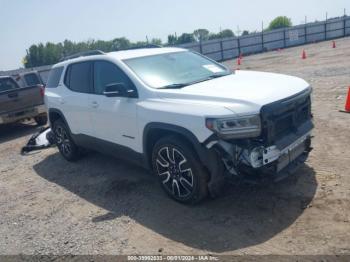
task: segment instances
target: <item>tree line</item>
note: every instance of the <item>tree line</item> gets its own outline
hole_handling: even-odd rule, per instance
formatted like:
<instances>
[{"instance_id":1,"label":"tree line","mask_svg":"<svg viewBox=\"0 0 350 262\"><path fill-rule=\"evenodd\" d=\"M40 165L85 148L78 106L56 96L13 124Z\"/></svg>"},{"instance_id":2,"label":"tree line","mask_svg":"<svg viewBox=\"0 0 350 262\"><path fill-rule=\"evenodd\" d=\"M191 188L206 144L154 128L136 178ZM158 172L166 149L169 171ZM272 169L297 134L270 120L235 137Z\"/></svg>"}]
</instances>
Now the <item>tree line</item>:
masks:
<instances>
[{"instance_id":1,"label":"tree line","mask_svg":"<svg viewBox=\"0 0 350 262\"><path fill-rule=\"evenodd\" d=\"M110 41L96 40L91 40L80 42L75 42L68 40L55 44L56 43L47 42L46 44L40 43L31 45L26 51L26 55L23 59L23 65L27 68L54 64L60 61L62 58L79 52L91 50L100 50L105 52L109 52L114 51L123 50L140 46L144 46L150 44L161 45L162 41L159 39L153 39L149 42L143 42L139 41L134 43L124 37L116 38Z\"/></svg>"},{"instance_id":2,"label":"tree line","mask_svg":"<svg viewBox=\"0 0 350 262\"><path fill-rule=\"evenodd\" d=\"M107 52L122 50L144 46L151 44L156 45L170 46L202 41L231 37L235 36L234 32L230 29L223 30L218 33L213 33L206 29L198 29L191 33L184 33L178 36L175 34L168 35L167 43L162 43L161 39L154 38L149 41L144 41L132 42L124 37L116 38L110 41L96 40L91 40L80 42L75 42L68 40L58 43L47 42L46 44L40 43L31 45L26 51L26 55L23 59L23 65L27 68L54 64L60 61L63 57L71 55L79 52L91 50L99 50ZM287 27L292 25L290 18L280 16L273 20L270 24L267 30L271 30L279 28ZM241 35L247 35L250 33L246 30L244 30Z\"/></svg>"}]
</instances>

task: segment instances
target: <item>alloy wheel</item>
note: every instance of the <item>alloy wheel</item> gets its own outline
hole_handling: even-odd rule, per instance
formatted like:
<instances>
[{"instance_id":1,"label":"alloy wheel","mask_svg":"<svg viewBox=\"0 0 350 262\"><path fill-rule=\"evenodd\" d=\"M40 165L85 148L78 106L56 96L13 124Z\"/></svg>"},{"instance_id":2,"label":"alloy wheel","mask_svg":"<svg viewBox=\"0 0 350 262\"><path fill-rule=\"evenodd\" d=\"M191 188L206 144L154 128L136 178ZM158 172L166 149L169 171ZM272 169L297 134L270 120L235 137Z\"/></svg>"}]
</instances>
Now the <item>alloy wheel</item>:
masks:
<instances>
[{"instance_id":1,"label":"alloy wheel","mask_svg":"<svg viewBox=\"0 0 350 262\"><path fill-rule=\"evenodd\" d=\"M66 131L63 127L59 126L58 126L55 131L57 144L61 149L64 155L68 155L72 153L71 143Z\"/></svg>"},{"instance_id":2,"label":"alloy wheel","mask_svg":"<svg viewBox=\"0 0 350 262\"><path fill-rule=\"evenodd\" d=\"M185 198L189 196L193 192L194 186L193 172L187 160L183 154L179 150L174 147L170 146L167 146L160 148L157 154L156 162L157 172L165 188L169 193L178 198Z\"/></svg>"}]
</instances>

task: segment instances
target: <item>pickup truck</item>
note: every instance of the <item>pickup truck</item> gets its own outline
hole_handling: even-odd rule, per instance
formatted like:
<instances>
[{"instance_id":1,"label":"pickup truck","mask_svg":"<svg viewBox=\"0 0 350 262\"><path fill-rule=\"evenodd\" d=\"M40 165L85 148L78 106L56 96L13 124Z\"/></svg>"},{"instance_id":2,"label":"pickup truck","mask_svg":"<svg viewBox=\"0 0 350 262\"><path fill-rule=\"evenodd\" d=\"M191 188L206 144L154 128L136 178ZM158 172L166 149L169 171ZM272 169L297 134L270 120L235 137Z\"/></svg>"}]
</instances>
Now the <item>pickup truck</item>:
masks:
<instances>
[{"instance_id":1,"label":"pickup truck","mask_svg":"<svg viewBox=\"0 0 350 262\"><path fill-rule=\"evenodd\" d=\"M77 160L87 148L130 160L151 170L159 180L161 187L174 199L183 203L197 203L209 194L216 196L227 181L243 180L258 183L266 181L278 181L292 174L305 162L311 149L311 132L313 128L311 108L311 87L307 82L299 78L280 74L248 71L232 71L220 64L199 54L181 48L145 48L141 49L104 53L99 51L76 55L54 65L49 75L45 98L49 113L50 124L55 135L58 148L63 157L69 161Z\"/></svg>"},{"instance_id":2,"label":"pickup truck","mask_svg":"<svg viewBox=\"0 0 350 262\"><path fill-rule=\"evenodd\" d=\"M16 81L19 85L21 87L26 87L38 85L44 85L44 83L38 71L31 71L30 72L19 74L15 76L12 76Z\"/></svg>"},{"instance_id":3,"label":"pickup truck","mask_svg":"<svg viewBox=\"0 0 350 262\"><path fill-rule=\"evenodd\" d=\"M45 125L47 122L47 113L43 98L44 94L44 86L39 84L33 85L34 86L20 87L18 84L12 77L6 76L0 76L0 124L7 124L17 122L28 119L33 118L38 125Z\"/></svg>"}]
</instances>

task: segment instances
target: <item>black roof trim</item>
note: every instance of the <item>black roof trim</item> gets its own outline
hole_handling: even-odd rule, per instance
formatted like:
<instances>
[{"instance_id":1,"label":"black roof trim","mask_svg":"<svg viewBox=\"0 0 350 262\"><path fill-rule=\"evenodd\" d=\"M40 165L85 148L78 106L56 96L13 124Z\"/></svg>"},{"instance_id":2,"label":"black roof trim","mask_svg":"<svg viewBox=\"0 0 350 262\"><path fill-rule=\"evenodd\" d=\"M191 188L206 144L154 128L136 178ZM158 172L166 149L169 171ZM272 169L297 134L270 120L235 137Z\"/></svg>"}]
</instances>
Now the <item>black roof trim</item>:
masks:
<instances>
[{"instance_id":1,"label":"black roof trim","mask_svg":"<svg viewBox=\"0 0 350 262\"><path fill-rule=\"evenodd\" d=\"M68 56L64 57L61 59L60 58L60 62L75 58L88 56L97 55L104 55L105 53L103 51L99 50L91 50L87 51L81 52Z\"/></svg>"},{"instance_id":2,"label":"black roof trim","mask_svg":"<svg viewBox=\"0 0 350 262\"><path fill-rule=\"evenodd\" d=\"M80 57L98 55L102 55L106 54L106 53L100 50L90 50L88 51L80 52L75 54L64 57L61 60L60 58L60 62ZM155 48L162 48L162 46L153 44L148 44L146 45L133 47L125 49L117 50L116 51L134 50L136 49Z\"/></svg>"}]
</instances>

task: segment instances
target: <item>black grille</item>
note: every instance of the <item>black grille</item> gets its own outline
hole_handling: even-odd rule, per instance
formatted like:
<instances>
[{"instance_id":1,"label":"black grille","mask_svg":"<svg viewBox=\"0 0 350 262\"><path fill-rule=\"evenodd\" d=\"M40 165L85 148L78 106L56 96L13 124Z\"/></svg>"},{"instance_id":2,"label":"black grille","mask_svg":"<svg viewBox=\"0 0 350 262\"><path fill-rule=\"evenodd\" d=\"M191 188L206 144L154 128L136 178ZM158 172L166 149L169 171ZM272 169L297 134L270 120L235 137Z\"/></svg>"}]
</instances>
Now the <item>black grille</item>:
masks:
<instances>
[{"instance_id":1,"label":"black grille","mask_svg":"<svg viewBox=\"0 0 350 262\"><path fill-rule=\"evenodd\" d=\"M310 91L291 97L287 99L275 102L271 104L265 106L261 109L261 113L263 126L263 138L268 144L272 144L275 141L290 133L296 133L301 125L311 119L311 106Z\"/></svg>"}]
</instances>

